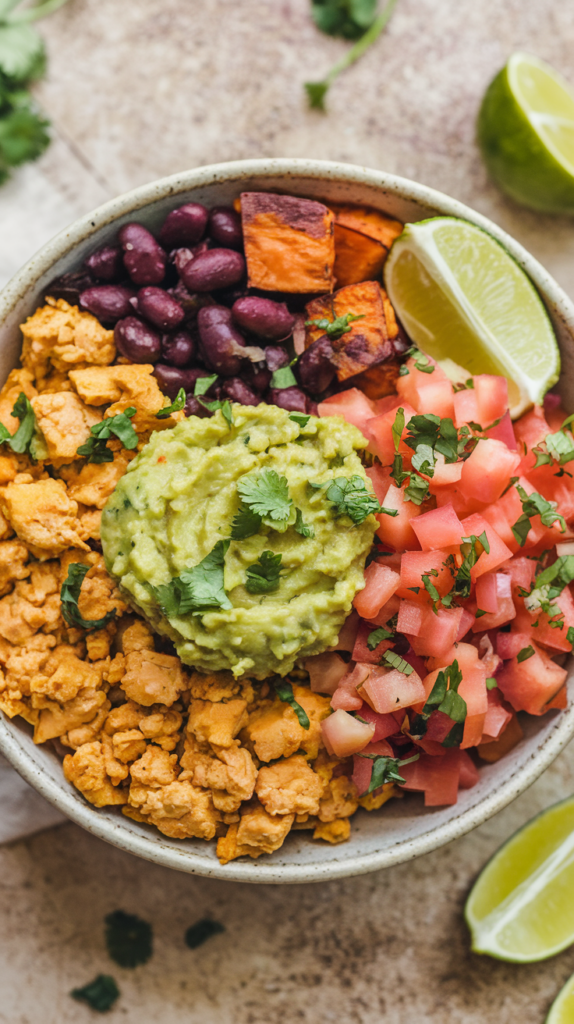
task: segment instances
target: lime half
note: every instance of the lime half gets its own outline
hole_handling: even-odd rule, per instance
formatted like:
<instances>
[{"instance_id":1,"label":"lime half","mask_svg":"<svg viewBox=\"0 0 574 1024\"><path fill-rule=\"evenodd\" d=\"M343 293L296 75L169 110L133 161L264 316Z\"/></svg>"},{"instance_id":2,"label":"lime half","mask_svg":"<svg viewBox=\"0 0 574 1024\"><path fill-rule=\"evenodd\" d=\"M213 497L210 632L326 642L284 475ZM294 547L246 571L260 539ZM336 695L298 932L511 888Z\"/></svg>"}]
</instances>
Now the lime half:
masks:
<instances>
[{"instance_id":1,"label":"lime half","mask_svg":"<svg viewBox=\"0 0 574 1024\"><path fill-rule=\"evenodd\" d=\"M574 92L566 81L548 65L536 58L522 53L515 53L490 85L483 99L478 120L478 140L489 172L500 187L516 200L534 209L552 213L574 214Z\"/></svg>"},{"instance_id":2,"label":"lime half","mask_svg":"<svg viewBox=\"0 0 574 1024\"><path fill-rule=\"evenodd\" d=\"M574 796L545 810L515 834L495 855L482 871L467 900L465 917L472 934L472 950L511 962L534 962L553 956L574 942Z\"/></svg>"},{"instance_id":3,"label":"lime half","mask_svg":"<svg viewBox=\"0 0 574 1024\"><path fill-rule=\"evenodd\" d=\"M439 217L408 225L393 244L384 271L385 284L392 303L407 332L420 348L437 360L450 359L472 373L500 374L508 378L511 415L517 417L533 404L542 402L544 394L557 381L560 370L560 356L553 329L540 297L526 274L501 245L482 229L457 218Z\"/></svg>"},{"instance_id":4,"label":"lime half","mask_svg":"<svg viewBox=\"0 0 574 1024\"><path fill-rule=\"evenodd\" d=\"M574 1024L574 976L573 974L563 987L551 1007L548 1015L544 1024Z\"/></svg>"}]
</instances>

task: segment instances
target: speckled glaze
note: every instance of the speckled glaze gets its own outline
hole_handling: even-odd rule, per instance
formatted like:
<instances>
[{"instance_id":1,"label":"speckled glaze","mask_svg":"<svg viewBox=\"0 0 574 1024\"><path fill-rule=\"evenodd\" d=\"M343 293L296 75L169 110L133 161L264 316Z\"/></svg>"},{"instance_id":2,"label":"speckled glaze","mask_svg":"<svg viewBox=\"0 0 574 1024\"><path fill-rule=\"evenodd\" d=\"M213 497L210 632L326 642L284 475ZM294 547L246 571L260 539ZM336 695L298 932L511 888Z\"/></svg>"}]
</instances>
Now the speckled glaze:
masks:
<instances>
[{"instance_id":1,"label":"speckled glaze","mask_svg":"<svg viewBox=\"0 0 574 1024\"><path fill-rule=\"evenodd\" d=\"M425 811L420 795L392 801L381 811L369 814L361 810L352 820L351 841L336 847L310 841L308 832L297 832L289 836L281 851L257 861L244 859L220 866L215 853L215 844L195 840L175 841L110 809L96 810L64 779L59 761L50 750L33 745L30 726L2 715L0 722L0 750L31 785L70 818L100 838L131 853L164 866L191 873L245 882L302 883L364 873L405 861L438 848L481 824L523 792L550 764L574 734L574 705L565 710L536 719L524 716L525 739L497 764L483 766L477 786L461 792L456 806ZM486 218L442 193L408 180L358 166L313 160L265 159L213 165L171 176L124 194L75 222L40 250L0 294L0 377L3 381L20 356L19 323L36 308L46 284L56 275L75 269L93 249L111 240L121 225L135 218L154 230L172 207L193 200L211 206L229 203L243 190L273 190L329 200L367 203L407 222L437 215L459 216L489 231L509 251L531 277L545 303L559 339L563 364L560 389L566 408L574 408L574 305L553 279L525 249ZM569 696L574 698L574 674L569 677Z\"/></svg>"}]
</instances>

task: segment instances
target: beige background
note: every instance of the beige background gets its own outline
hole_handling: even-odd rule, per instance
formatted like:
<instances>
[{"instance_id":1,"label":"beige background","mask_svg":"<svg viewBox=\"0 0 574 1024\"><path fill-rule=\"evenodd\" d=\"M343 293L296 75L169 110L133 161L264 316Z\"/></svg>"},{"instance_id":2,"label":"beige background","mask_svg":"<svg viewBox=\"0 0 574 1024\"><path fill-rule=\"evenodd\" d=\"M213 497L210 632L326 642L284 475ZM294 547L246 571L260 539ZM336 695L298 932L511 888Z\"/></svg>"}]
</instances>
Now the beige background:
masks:
<instances>
[{"instance_id":1,"label":"beige background","mask_svg":"<svg viewBox=\"0 0 574 1024\"><path fill-rule=\"evenodd\" d=\"M574 3L558 0L400 0L386 37L331 90L328 117L306 110L301 82L322 75L346 45L318 34L309 21L307 0L75 0L41 25L51 54L49 74L36 93L54 123L54 144L38 165L24 169L0 193L0 278L5 278L50 234L97 203L135 185L198 164L252 156L311 156L361 163L408 176L448 192L490 216L524 243L574 296L574 232L572 222L535 216L504 200L487 180L474 141L474 122L480 98L490 78L516 48L536 53L574 79ZM469 836L421 860L370 876L305 887L249 887L170 873L121 854L68 824L0 849L0 927L3 937L0 982L0 1021L12 1024L66 1024L96 1019L89 1009L70 1000L67 992L104 970L115 974L123 996L108 1017L110 1024L314 1024L328 1020L343 1024L445 1024L542 1024L549 1002L574 968L574 949L544 964L520 968L471 955L462 915L463 901L480 867L501 842L534 813L572 791L574 750L570 750L513 806ZM156 953L150 964L131 972L116 968L105 956L102 932L103 914L119 907L139 914L154 923ZM227 930L193 953L183 945L183 930L205 913L223 922Z\"/></svg>"}]
</instances>

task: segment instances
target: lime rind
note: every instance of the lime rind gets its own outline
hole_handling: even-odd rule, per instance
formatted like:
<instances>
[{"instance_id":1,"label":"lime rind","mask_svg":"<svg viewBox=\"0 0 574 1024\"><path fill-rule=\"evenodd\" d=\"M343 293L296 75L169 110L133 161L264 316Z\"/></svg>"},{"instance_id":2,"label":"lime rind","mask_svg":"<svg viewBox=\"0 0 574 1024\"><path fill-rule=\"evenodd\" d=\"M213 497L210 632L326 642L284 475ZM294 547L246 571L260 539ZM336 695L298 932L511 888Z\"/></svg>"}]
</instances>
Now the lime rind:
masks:
<instances>
[{"instance_id":1,"label":"lime rind","mask_svg":"<svg viewBox=\"0 0 574 1024\"><path fill-rule=\"evenodd\" d=\"M507 944L514 931L523 942L525 937L525 923L528 917L540 926L540 935L560 917L552 890L553 884L563 879L565 892L572 892L574 877L574 797L569 797L543 811L511 836L493 856L482 870L470 893L465 906L465 919L472 936L471 948L474 952L509 962L521 963L538 962L558 954L574 942L574 915L570 906L566 907L563 900L559 905L568 922L555 942L541 939L539 946L527 952ZM565 816L567 829L563 837L530 874L526 871L524 878L484 915L480 915L480 905L500 893L509 877L524 871L536 832L543 826L547 843L552 833L552 826L557 833ZM506 934L507 943L501 941Z\"/></svg>"},{"instance_id":2,"label":"lime rind","mask_svg":"<svg viewBox=\"0 0 574 1024\"><path fill-rule=\"evenodd\" d=\"M565 984L552 1004L544 1024L571 1024L574 1020L574 975L572 975Z\"/></svg>"},{"instance_id":3,"label":"lime rind","mask_svg":"<svg viewBox=\"0 0 574 1024\"><path fill-rule=\"evenodd\" d=\"M559 351L549 317L538 293L521 267L500 243L481 228L457 218L438 217L407 225L393 244L385 268L385 284L394 306L408 333L421 348L436 359L456 356L456 362L464 364L464 356L452 351L452 337L437 338L424 322L424 316L417 318L413 310L425 288L439 290L442 304L448 303L464 328L461 340L471 345L474 339L472 362L484 364L473 372L502 373L509 379L512 417L518 416L534 403L541 403L545 393L558 379L560 368ZM456 274L456 245L449 264L444 254L444 241L452 236L466 245L484 282L489 283L499 309L492 309L496 326L505 336L493 330L484 316L490 309L478 310L482 296L472 302L459 279L465 275L472 289L473 269L461 264L461 274ZM399 265L404 258L416 259L420 286L415 297L406 295L399 278L406 272ZM483 268L493 266L490 282ZM448 332L448 317L444 321Z\"/></svg>"}]
</instances>

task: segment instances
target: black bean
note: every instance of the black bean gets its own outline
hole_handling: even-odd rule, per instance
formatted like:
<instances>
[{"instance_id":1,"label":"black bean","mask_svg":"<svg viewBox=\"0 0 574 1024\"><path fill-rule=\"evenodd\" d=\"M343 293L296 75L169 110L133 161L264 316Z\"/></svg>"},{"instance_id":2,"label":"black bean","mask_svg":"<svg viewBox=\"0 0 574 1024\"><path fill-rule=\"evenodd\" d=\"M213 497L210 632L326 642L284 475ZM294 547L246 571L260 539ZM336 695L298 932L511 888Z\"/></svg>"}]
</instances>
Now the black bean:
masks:
<instances>
[{"instance_id":1,"label":"black bean","mask_svg":"<svg viewBox=\"0 0 574 1024\"><path fill-rule=\"evenodd\" d=\"M71 305L79 305L79 297L82 292L94 285L94 280L89 272L83 270L81 271L64 274L52 280L44 290L44 297L51 297L55 299L63 299Z\"/></svg>"},{"instance_id":2,"label":"black bean","mask_svg":"<svg viewBox=\"0 0 574 1024\"><path fill-rule=\"evenodd\" d=\"M212 208L209 215L208 232L214 241L225 247L243 251L243 237L241 217L232 207L221 206Z\"/></svg>"},{"instance_id":3,"label":"black bean","mask_svg":"<svg viewBox=\"0 0 574 1024\"><path fill-rule=\"evenodd\" d=\"M115 284L93 286L82 292L79 297L79 304L81 309L86 310L98 318L103 324L112 324L125 317L129 316L134 312L130 301L135 294L134 289Z\"/></svg>"},{"instance_id":4,"label":"black bean","mask_svg":"<svg viewBox=\"0 0 574 1024\"><path fill-rule=\"evenodd\" d=\"M288 365L290 359L286 349L281 346L267 346L265 349L265 358L267 367L272 373L281 368Z\"/></svg>"},{"instance_id":5,"label":"black bean","mask_svg":"<svg viewBox=\"0 0 574 1024\"><path fill-rule=\"evenodd\" d=\"M189 331L181 330L173 334L164 334L161 341L162 347L162 360L172 366L180 368L188 366L195 354L195 341Z\"/></svg>"},{"instance_id":6,"label":"black bean","mask_svg":"<svg viewBox=\"0 0 574 1024\"><path fill-rule=\"evenodd\" d=\"M246 346L244 340L232 323L231 311L224 306L206 306L198 312L199 346L202 357L208 367L212 370L225 376L237 376L242 362L241 356L237 352L237 348Z\"/></svg>"},{"instance_id":7,"label":"black bean","mask_svg":"<svg viewBox=\"0 0 574 1024\"><path fill-rule=\"evenodd\" d=\"M336 369L331 360L333 356L333 349L329 339L325 334L310 345L300 356L296 366L296 375L302 387L313 394L322 394L331 383L336 373Z\"/></svg>"},{"instance_id":8,"label":"black bean","mask_svg":"<svg viewBox=\"0 0 574 1024\"><path fill-rule=\"evenodd\" d=\"M280 303L264 298L256 296L247 296L236 301L232 307L232 311L235 322L241 327L268 341L277 341L285 339L291 335L295 322L295 318L289 311L285 303Z\"/></svg>"},{"instance_id":9,"label":"black bean","mask_svg":"<svg viewBox=\"0 0 574 1024\"><path fill-rule=\"evenodd\" d=\"M246 361L241 371L243 379L250 388L258 394L262 394L269 386L272 374L265 364L261 363L252 363Z\"/></svg>"},{"instance_id":10,"label":"black bean","mask_svg":"<svg viewBox=\"0 0 574 1024\"><path fill-rule=\"evenodd\" d=\"M136 223L128 223L121 228L119 234L119 240L123 250L123 262L132 280L139 285L157 285L163 281L166 269L166 254L149 231L143 225Z\"/></svg>"},{"instance_id":11,"label":"black bean","mask_svg":"<svg viewBox=\"0 0 574 1024\"><path fill-rule=\"evenodd\" d=\"M167 248L183 245L195 245L203 237L209 216L207 209L199 203L187 203L169 213L159 232L159 239L162 245Z\"/></svg>"},{"instance_id":12,"label":"black bean","mask_svg":"<svg viewBox=\"0 0 574 1024\"><path fill-rule=\"evenodd\" d=\"M149 363L155 363L161 358L161 340L158 332L134 316L129 316L116 323L114 330L114 339L118 351L132 362L140 364Z\"/></svg>"},{"instance_id":13,"label":"black bean","mask_svg":"<svg viewBox=\"0 0 574 1024\"><path fill-rule=\"evenodd\" d=\"M137 307L139 314L155 326L164 330L175 330L182 322L185 315L183 308L174 297L161 288L154 286L148 286L141 289L137 295Z\"/></svg>"},{"instance_id":14,"label":"black bean","mask_svg":"<svg viewBox=\"0 0 574 1024\"><path fill-rule=\"evenodd\" d=\"M240 377L232 377L225 380L222 387L223 396L234 402L248 406L256 406L260 403L261 399Z\"/></svg>"},{"instance_id":15,"label":"black bean","mask_svg":"<svg viewBox=\"0 0 574 1024\"><path fill-rule=\"evenodd\" d=\"M308 412L308 399L302 390L294 386L282 389L270 389L266 397L266 402L287 410L305 413Z\"/></svg>"},{"instance_id":16,"label":"black bean","mask_svg":"<svg viewBox=\"0 0 574 1024\"><path fill-rule=\"evenodd\" d=\"M242 255L234 250L221 248L215 248L199 254L187 263L186 263L181 272L181 277L189 291L207 292L221 288L225 288L238 283L245 274L245 261Z\"/></svg>"},{"instance_id":17,"label":"black bean","mask_svg":"<svg viewBox=\"0 0 574 1024\"><path fill-rule=\"evenodd\" d=\"M215 304L211 296L206 293L190 293L181 280L173 288L169 289L169 294L183 307L185 314L186 324L195 319L200 308L207 305L213 305Z\"/></svg>"},{"instance_id":18,"label":"black bean","mask_svg":"<svg viewBox=\"0 0 574 1024\"><path fill-rule=\"evenodd\" d=\"M186 417L194 415L200 418L207 418L213 416L214 412L208 409L192 394L188 394L186 400L184 407L184 410Z\"/></svg>"},{"instance_id":19,"label":"black bean","mask_svg":"<svg viewBox=\"0 0 574 1024\"><path fill-rule=\"evenodd\" d=\"M177 271L180 276L184 267L193 259L202 253L208 251L208 243L204 241L193 247L184 247L173 249L169 254L169 261L175 265Z\"/></svg>"},{"instance_id":20,"label":"black bean","mask_svg":"<svg viewBox=\"0 0 574 1024\"><path fill-rule=\"evenodd\" d=\"M208 376L207 372L199 367L184 369L178 368L161 363L156 363L154 370L154 374L157 379L162 392L173 400L177 395L181 387L188 393L193 394L196 382L198 378Z\"/></svg>"},{"instance_id":21,"label":"black bean","mask_svg":"<svg viewBox=\"0 0 574 1024\"><path fill-rule=\"evenodd\" d=\"M120 281L124 275L124 268L121 247L109 245L95 251L85 260L84 265L96 279L110 283L114 283Z\"/></svg>"}]
</instances>

